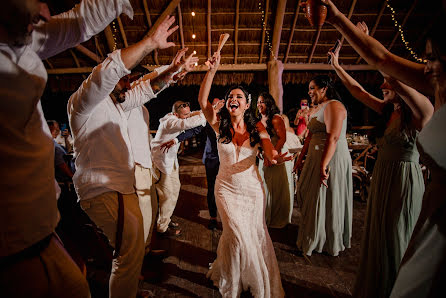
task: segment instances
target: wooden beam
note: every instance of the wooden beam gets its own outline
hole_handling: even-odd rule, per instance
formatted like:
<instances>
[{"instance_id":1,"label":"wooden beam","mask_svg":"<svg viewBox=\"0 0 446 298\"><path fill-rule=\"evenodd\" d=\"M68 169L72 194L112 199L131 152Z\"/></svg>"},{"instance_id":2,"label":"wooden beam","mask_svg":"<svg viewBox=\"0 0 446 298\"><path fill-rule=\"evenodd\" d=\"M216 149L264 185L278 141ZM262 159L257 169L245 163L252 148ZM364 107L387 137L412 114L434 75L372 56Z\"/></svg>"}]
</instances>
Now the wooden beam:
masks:
<instances>
[{"instance_id":1,"label":"wooden beam","mask_svg":"<svg viewBox=\"0 0 446 298\"><path fill-rule=\"evenodd\" d=\"M182 0L172 0L169 4L168 6L158 18L154 25L151 27L148 33L149 35L153 33L158 26L168 15L172 15L175 9L181 1Z\"/></svg>"},{"instance_id":2,"label":"wooden beam","mask_svg":"<svg viewBox=\"0 0 446 298\"><path fill-rule=\"evenodd\" d=\"M412 5L407 13L404 18L401 24L400 23L401 29L405 25L409 17L415 8L418 2L418 0L414 0L413 4ZM394 45L396 40L400 34L399 30L397 30L397 31L394 36L394 37L391 42L387 49L390 51Z\"/></svg>"},{"instance_id":3,"label":"wooden beam","mask_svg":"<svg viewBox=\"0 0 446 298\"><path fill-rule=\"evenodd\" d=\"M71 54L77 68L78 67L79 69L80 65L79 61L77 57L72 49L69 49L70 54Z\"/></svg>"},{"instance_id":4,"label":"wooden beam","mask_svg":"<svg viewBox=\"0 0 446 298\"><path fill-rule=\"evenodd\" d=\"M48 65L50 69L54 69L54 68L53 64L49 61L49 58L44 60Z\"/></svg>"},{"instance_id":5,"label":"wooden beam","mask_svg":"<svg viewBox=\"0 0 446 298\"><path fill-rule=\"evenodd\" d=\"M381 18L383 16L385 8L386 8L387 0L384 0L377 18L374 25L372 29L369 33L369 35L373 37L376 31ZM362 58L360 55L356 61L356 63L359 63Z\"/></svg>"},{"instance_id":6,"label":"wooden beam","mask_svg":"<svg viewBox=\"0 0 446 298\"><path fill-rule=\"evenodd\" d=\"M99 44L98 39L98 35L95 35L94 39L95 43L95 45L96 49L100 56L99 56L102 62L104 55Z\"/></svg>"},{"instance_id":7,"label":"wooden beam","mask_svg":"<svg viewBox=\"0 0 446 298\"><path fill-rule=\"evenodd\" d=\"M283 25L284 14L286 9L286 0L278 0L277 4L275 20L273 32L272 43L272 51L270 56L270 60L274 60L278 59L280 42L282 29Z\"/></svg>"},{"instance_id":8,"label":"wooden beam","mask_svg":"<svg viewBox=\"0 0 446 298\"><path fill-rule=\"evenodd\" d=\"M147 22L149 30L149 33L152 28L152 23L150 15L150 12L148 7L147 0L143 0L144 12L144 13L146 17ZM155 64L159 65L158 56L158 51L156 48L153 52L153 57Z\"/></svg>"},{"instance_id":9,"label":"wooden beam","mask_svg":"<svg viewBox=\"0 0 446 298\"><path fill-rule=\"evenodd\" d=\"M301 3L301 0L299 0L297 4L293 21L292 29L291 30L287 47L286 52L284 58L284 63L286 63L288 58L289 53L292 42L293 37L297 21L300 7Z\"/></svg>"},{"instance_id":10,"label":"wooden beam","mask_svg":"<svg viewBox=\"0 0 446 298\"><path fill-rule=\"evenodd\" d=\"M236 3L235 23L234 42L234 64L237 64L238 48L238 36L239 18L239 12L240 0L237 0Z\"/></svg>"},{"instance_id":11,"label":"wooden beam","mask_svg":"<svg viewBox=\"0 0 446 298\"><path fill-rule=\"evenodd\" d=\"M238 42L238 46L240 47L245 46L259 46L259 42ZM291 45L294 46L310 46L314 43L311 42L303 41L301 42L292 42ZM332 47L334 43L318 43L319 48L320 47ZM203 43L199 44L195 44L195 48L196 47L208 47L208 43ZM224 45L232 46L234 45L234 41L227 41ZM185 43L185 46L193 46L194 44L193 42L189 42ZM210 44L213 46L218 46L218 42L215 41ZM286 46L289 44L281 41L280 46ZM351 47L351 45L347 44L346 43L345 47Z\"/></svg>"},{"instance_id":12,"label":"wooden beam","mask_svg":"<svg viewBox=\"0 0 446 298\"><path fill-rule=\"evenodd\" d=\"M121 20L119 16L117 18L118 24L122 39L123 39L124 47L127 48L128 46L128 44L124 28Z\"/></svg>"},{"instance_id":13,"label":"wooden beam","mask_svg":"<svg viewBox=\"0 0 446 298\"><path fill-rule=\"evenodd\" d=\"M264 10L265 14L264 15L264 23L262 24L263 26L261 30L262 30L262 38L261 42L260 51L259 63L261 63L263 58L264 47L265 43L265 37L267 24L268 20L269 8L269 0L266 0L266 2Z\"/></svg>"},{"instance_id":14,"label":"wooden beam","mask_svg":"<svg viewBox=\"0 0 446 298\"><path fill-rule=\"evenodd\" d=\"M321 27L319 27L315 35L315 36L310 53L308 56L307 63L311 63L311 61L313 57L318 41L320 37L321 29Z\"/></svg>"},{"instance_id":15,"label":"wooden beam","mask_svg":"<svg viewBox=\"0 0 446 298\"><path fill-rule=\"evenodd\" d=\"M207 9L207 50L208 58L209 60L212 55L212 51L211 46L212 48L211 31L211 11L212 13L211 4L211 0L208 0Z\"/></svg>"},{"instance_id":16,"label":"wooden beam","mask_svg":"<svg viewBox=\"0 0 446 298\"><path fill-rule=\"evenodd\" d=\"M357 0L353 0L351 5L349 11L347 18L350 20L352 15L357 2ZM346 37L342 36L340 41L341 45L344 43L345 38Z\"/></svg>"},{"instance_id":17,"label":"wooden beam","mask_svg":"<svg viewBox=\"0 0 446 298\"><path fill-rule=\"evenodd\" d=\"M332 67L330 65L322 63L288 63L284 65L284 71L310 71L314 70L327 71L332 71ZM218 71L267 71L267 65L263 63L257 63L259 64L252 63L254 64L221 64ZM53 75L67 74L71 74L90 73L94 67L82 67L80 68L67 68L51 69L47 69L48 74ZM372 71L376 69L369 65L341 65L347 71ZM191 72L208 72L207 66L203 65L199 65ZM151 71L155 69L158 66L146 65L142 65L147 69Z\"/></svg>"},{"instance_id":18,"label":"wooden beam","mask_svg":"<svg viewBox=\"0 0 446 298\"><path fill-rule=\"evenodd\" d=\"M102 59L94 53L85 47L81 45L78 45L74 48L91 59L97 63L101 63L102 61Z\"/></svg>"},{"instance_id":19,"label":"wooden beam","mask_svg":"<svg viewBox=\"0 0 446 298\"><path fill-rule=\"evenodd\" d=\"M114 40L111 26L110 25L106 27L104 31L106 38L109 50L109 52L113 52L116 48L116 45Z\"/></svg>"},{"instance_id":20,"label":"wooden beam","mask_svg":"<svg viewBox=\"0 0 446 298\"><path fill-rule=\"evenodd\" d=\"M183 24L182 15L181 6L179 2L177 9L178 11L178 16L179 30L181 46L181 48L184 48L185 46L184 37Z\"/></svg>"}]
</instances>

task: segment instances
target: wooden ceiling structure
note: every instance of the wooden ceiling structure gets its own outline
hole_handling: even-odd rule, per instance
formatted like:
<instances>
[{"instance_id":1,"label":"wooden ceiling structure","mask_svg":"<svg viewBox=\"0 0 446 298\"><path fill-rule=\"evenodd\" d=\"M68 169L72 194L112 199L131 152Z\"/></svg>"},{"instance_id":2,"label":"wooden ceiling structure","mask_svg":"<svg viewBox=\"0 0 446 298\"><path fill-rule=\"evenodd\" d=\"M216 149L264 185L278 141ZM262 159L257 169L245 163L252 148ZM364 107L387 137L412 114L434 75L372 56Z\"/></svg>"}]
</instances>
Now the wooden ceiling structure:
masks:
<instances>
[{"instance_id":1,"label":"wooden ceiling structure","mask_svg":"<svg viewBox=\"0 0 446 298\"><path fill-rule=\"evenodd\" d=\"M216 50L220 34L229 33L230 37L222 51L222 64L219 70L225 74L216 77L215 83L224 85L236 82L250 83L255 80L255 73L266 73L268 61L275 58L282 61L284 66L283 83L301 83L307 81L309 74L332 71L327 62L327 52L338 38L344 40L333 26L325 23L319 32L309 24L300 5L301 0L130 0L134 10L133 21L123 14L102 32L83 44L44 61L49 75L49 84L52 90L66 91L75 90L94 66L101 62L108 53L117 48L122 48L135 43L156 26L162 16L169 14L174 15L179 28L170 38L177 46L149 54L141 63L149 69L153 69L158 65L169 64L180 47L188 47L190 51L196 50L201 66L196 67L196 73L188 75L180 84L191 85L200 85L205 69L204 62ZM394 22L389 5L394 9L394 16L404 33L405 39L420 57L423 51L423 39L440 11L441 1L433 0L430 6L425 3L432 1L409 0L333 0L339 9L353 22L364 21L369 26L370 34L395 53L406 58L413 59L407 47L402 41L401 34ZM372 68L363 61L349 44L345 41L340 54L340 61L347 70L365 74L366 79L374 79L376 72L369 72ZM51 12L55 14L73 7L80 0L47 0Z\"/></svg>"}]
</instances>

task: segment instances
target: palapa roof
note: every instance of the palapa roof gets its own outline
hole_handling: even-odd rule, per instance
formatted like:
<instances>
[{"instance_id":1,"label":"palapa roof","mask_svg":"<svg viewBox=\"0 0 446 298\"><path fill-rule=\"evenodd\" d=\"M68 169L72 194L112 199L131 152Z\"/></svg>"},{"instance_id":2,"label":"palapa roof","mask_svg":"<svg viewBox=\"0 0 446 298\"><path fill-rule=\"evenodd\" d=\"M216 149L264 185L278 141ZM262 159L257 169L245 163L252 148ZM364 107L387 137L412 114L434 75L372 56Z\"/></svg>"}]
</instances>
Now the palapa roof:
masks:
<instances>
[{"instance_id":1,"label":"palapa roof","mask_svg":"<svg viewBox=\"0 0 446 298\"><path fill-rule=\"evenodd\" d=\"M98 35L74 49L70 49L44 61L49 75L49 84L52 90L65 91L75 90L96 64L104 59L116 44L117 49L136 43L150 30L165 10L170 8L180 27L169 39L176 43L175 47L158 51L148 55L142 63L150 69L157 65L169 64L179 48L185 46L197 52L201 65L216 50L220 34L229 32L230 36L222 51L222 72L216 77L215 84L231 84L235 82L253 83L266 78L266 63L270 58L270 50L278 46L277 58L284 63L285 70L283 76L283 83L304 83L316 72L321 73L330 71L327 61L327 52L341 36L333 26L325 23L319 35L317 29L310 25L299 5L301 1L294 0L146 0L130 0L135 12L133 20L123 15ZM401 38L400 33L393 20L391 10L387 4L394 8L395 18L401 27L408 45L421 57L423 50L423 39L437 17L440 10L441 1L399 0L333 0L339 9L354 22L365 21L372 35L394 53L407 58L413 58ZM354 74L364 80L372 80L376 78L376 72L366 71L370 69L349 44L345 40L340 55L340 62L351 70L359 70ZM49 0L48 4L53 15L73 7L79 1L73 0ZM203 77L203 71L188 75L180 84L187 85L199 85ZM283 16L282 31L274 30L276 21L279 25ZM280 32L280 42L273 43ZM284 10L280 7L285 3ZM192 34L197 35L194 40Z\"/></svg>"}]
</instances>

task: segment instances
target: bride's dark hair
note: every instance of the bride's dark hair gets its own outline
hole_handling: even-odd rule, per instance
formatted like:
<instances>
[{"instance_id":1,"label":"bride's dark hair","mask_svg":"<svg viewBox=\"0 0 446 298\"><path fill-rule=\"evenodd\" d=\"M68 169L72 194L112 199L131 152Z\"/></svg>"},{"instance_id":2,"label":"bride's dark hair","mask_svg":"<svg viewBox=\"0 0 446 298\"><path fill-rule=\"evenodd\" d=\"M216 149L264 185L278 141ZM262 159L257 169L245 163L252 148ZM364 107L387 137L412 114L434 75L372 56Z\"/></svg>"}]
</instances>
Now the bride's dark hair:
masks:
<instances>
[{"instance_id":1,"label":"bride's dark hair","mask_svg":"<svg viewBox=\"0 0 446 298\"><path fill-rule=\"evenodd\" d=\"M226 107L226 103L228 99L230 92L235 89L240 89L244 94L248 103L249 101L249 94L245 88L241 86L235 86L230 88L229 88L224 97L225 102L225 106L221 109L219 113L220 117L219 134L220 134L219 140L226 144L231 142L235 132L232 127L231 118L228 110ZM260 142L260 137L256 128L257 121L253 114L251 107L245 111L244 116L244 121L246 125L249 134L250 144L253 147Z\"/></svg>"}]
</instances>

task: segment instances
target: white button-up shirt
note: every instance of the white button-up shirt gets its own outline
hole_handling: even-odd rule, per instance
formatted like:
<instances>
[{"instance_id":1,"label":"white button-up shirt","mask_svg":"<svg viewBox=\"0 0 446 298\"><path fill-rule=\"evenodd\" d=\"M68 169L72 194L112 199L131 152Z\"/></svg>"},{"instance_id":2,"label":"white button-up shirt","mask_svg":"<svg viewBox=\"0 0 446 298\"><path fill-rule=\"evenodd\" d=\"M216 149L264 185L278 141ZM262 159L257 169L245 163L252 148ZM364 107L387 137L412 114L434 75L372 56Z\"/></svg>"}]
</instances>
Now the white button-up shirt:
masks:
<instances>
[{"instance_id":1,"label":"white button-up shirt","mask_svg":"<svg viewBox=\"0 0 446 298\"><path fill-rule=\"evenodd\" d=\"M0 42L0 140L0 211L0 256L7 256L25 249L53 232L58 220L54 174L54 148L53 141L41 108L40 99L46 84L47 74L41 59L47 58L84 41L103 30L109 23L123 12L132 17L134 12L128 0L84 0L72 10L53 17L49 22L38 24L32 34L32 44L19 48L13 48L6 44Z\"/></svg>"},{"instance_id":2,"label":"white button-up shirt","mask_svg":"<svg viewBox=\"0 0 446 298\"><path fill-rule=\"evenodd\" d=\"M73 180L78 196L80 200L92 198L108 191L115 191L125 194L134 193L134 159L128 132L128 124L126 112L141 106L150 99L155 97L150 84L150 80L142 80L126 93L126 100L121 104L114 101L109 95L122 76L131 73L124 65L121 59L121 51L117 50L109 55L101 64L94 68L90 75L70 98L68 102L68 113L70 125L73 134L76 170Z\"/></svg>"},{"instance_id":3,"label":"white button-up shirt","mask_svg":"<svg viewBox=\"0 0 446 298\"><path fill-rule=\"evenodd\" d=\"M152 142L152 156L153 162L159 170L165 174L171 174L174 165L178 166L177 154L180 144L178 143L171 147L167 152L163 152L160 147L163 143L171 140L177 137L182 131L199 126L206 126L206 120L202 112L199 114L182 120L172 113L169 113L160 119L160 123L155 137Z\"/></svg>"},{"instance_id":4,"label":"white button-up shirt","mask_svg":"<svg viewBox=\"0 0 446 298\"><path fill-rule=\"evenodd\" d=\"M140 165L145 168L152 168L151 149L150 145L150 141L151 137L149 133L149 112L145 106L141 106L141 107L133 109L127 113L128 119L128 130L132 150L135 163Z\"/></svg>"}]
</instances>

